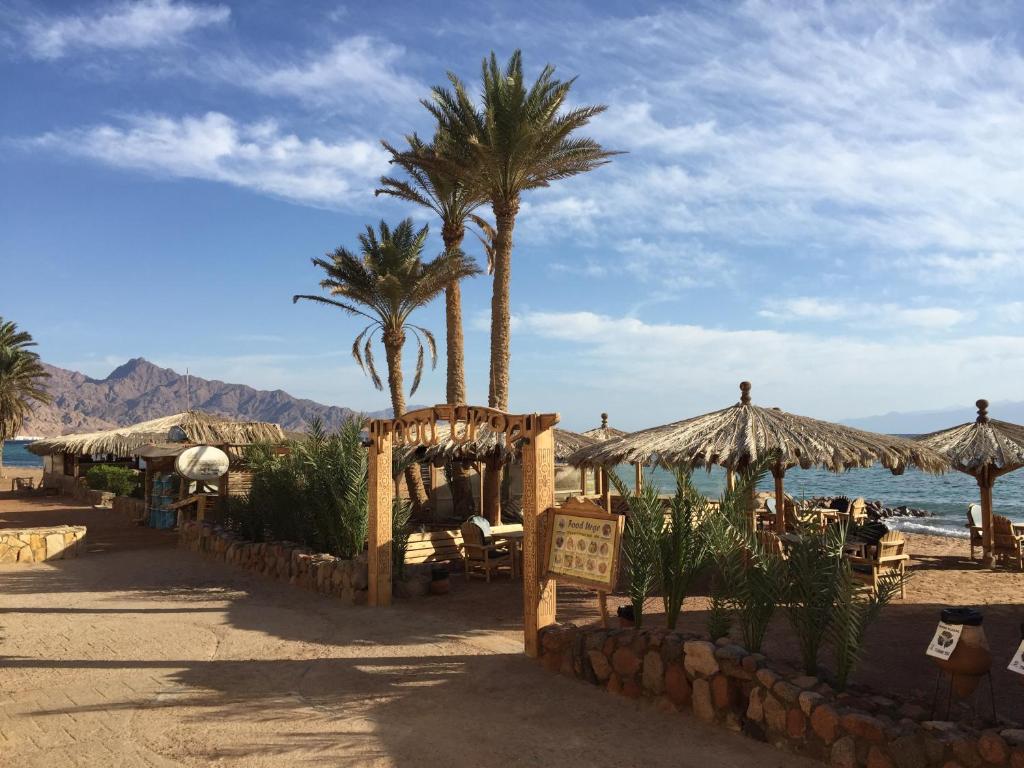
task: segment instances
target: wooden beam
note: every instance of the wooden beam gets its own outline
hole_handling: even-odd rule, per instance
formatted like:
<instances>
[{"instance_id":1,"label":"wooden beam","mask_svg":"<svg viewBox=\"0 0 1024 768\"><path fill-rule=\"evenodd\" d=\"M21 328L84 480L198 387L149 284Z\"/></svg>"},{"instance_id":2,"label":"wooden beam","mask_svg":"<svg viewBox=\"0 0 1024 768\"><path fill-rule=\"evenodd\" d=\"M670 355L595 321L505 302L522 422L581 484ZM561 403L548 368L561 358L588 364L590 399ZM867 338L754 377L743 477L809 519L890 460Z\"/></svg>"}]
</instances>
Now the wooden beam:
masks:
<instances>
[{"instance_id":1,"label":"wooden beam","mask_svg":"<svg viewBox=\"0 0 1024 768\"><path fill-rule=\"evenodd\" d=\"M368 449L368 478L369 500L368 539L368 602L370 606L384 607L391 605L392 589L392 512L394 485L392 474L392 436L389 422L371 423L371 444Z\"/></svg>"},{"instance_id":2,"label":"wooden beam","mask_svg":"<svg viewBox=\"0 0 1024 768\"><path fill-rule=\"evenodd\" d=\"M785 468L777 466L772 470L775 486L776 508L776 514L775 527L776 533L786 533L785 497L783 482Z\"/></svg>"},{"instance_id":3,"label":"wooden beam","mask_svg":"<svg viewBox=\"0 0 1024 768\"><path fill-rule=\"evenodd\" d=\"M987 567L992 567L994 563L993 551L994 547L993 512L993 496L992 491L995 478L990 467L986 466L980 470L977 476L977 480L979 487L982 512L982 527L983 551L982 566Z\"/></svg>"},{"instance_id":4,"label":"wooden beam","mask_svg":"<svg viewBox=\"0 0 1024 768\"><path fill-rule=\"evenodd\" d=\"M554 504L554 441L553 432L550 426L528 437L522 449L523 495L522 499L523 535L522 569L524 612L524 649L527 655L534 657L539 655L539 629L555 622L556 610L556 585L554 580L546 579L543 572L543 550L545 535L545 514Z\"/></svg>"}]
</instances>

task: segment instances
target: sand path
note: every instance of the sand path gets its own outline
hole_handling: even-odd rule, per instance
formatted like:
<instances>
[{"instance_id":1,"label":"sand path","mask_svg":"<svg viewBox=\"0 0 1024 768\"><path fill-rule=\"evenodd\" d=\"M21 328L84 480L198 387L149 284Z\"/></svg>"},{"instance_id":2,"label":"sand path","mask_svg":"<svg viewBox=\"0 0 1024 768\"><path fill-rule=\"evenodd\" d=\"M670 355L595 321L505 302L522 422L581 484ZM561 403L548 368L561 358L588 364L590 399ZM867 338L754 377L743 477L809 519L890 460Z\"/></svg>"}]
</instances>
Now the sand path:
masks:
<instances>
[{"instance_id":1,"label":"sand path","mask_svg":"<svg viewBox=\"0 0 1024 768\"><path fill-rule=\"evenodd\" d=\"M454 595L405 603L388 610L345 607L337 602L169 548L165 537L139 528L112 546L79 559L37 566L0 566L0 748L4 764L37 766L207 766L498 766L584 765L597 766L816 766L683 715L668 715L544 672L520 654L509 609L510 584L456 583ZM23 520L28 508L49 519L56 506L0 500L0 525ZM67 517L88 516L99 529L103 520L85 508L64 508Z\"/></svg>"}]
</instances>

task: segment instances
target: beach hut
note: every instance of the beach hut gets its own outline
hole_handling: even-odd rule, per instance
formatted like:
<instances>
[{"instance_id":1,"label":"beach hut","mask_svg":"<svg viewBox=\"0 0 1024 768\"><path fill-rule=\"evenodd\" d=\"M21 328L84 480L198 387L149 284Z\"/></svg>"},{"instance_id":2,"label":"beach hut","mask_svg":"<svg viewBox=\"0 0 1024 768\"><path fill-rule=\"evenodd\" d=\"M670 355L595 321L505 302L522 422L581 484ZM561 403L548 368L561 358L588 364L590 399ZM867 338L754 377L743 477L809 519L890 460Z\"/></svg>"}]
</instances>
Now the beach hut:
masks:
<instances>
[{"instance_id":1,"label":"beach hut","mask_svg":"<svg viewBox=\"0 0 1024 768\"><path fill-rule=\"evenodd\" d=\"M44 484L51 487L58 486L71 493L80 485L79 480L90 466L103 463L114 463L129 466L138 466L140 457L145 460L147 509L152 507L152 489L158 472L171 473L175 456L192 445L212 445L224 448L237 459L239 447L257 442L283 443L286 437L278 425L264 422L240 421L199 411L192 410L105 431L69 435L37 441L27 446L30 451L44 457ZM181 493L180 484L161 496L177 501ZM223 484L225 494L232 478L230 473L227 482Z\"/></svg>"},{"instance_id":2,"label":"beach hut","mask_svg":"<svg viewBox=\"0 0 1024 768\"><path fill-rule=\"evenodd\" d=\"M730 471L741 471L766 454L777 452L780 460L772 467L777 506L776 527L781 532L785 530L783 478L787 469L797 466L802 468L821 467L837 472L879 463L899 475L909 466L936 473L944 472L950 464L941 454L917 442L898 437L873 433L751 404L750 382L741 382L741 399L733 406L697 417L643 430L584 449L570 458L572 464L610 468L621 463L648 464L655 463L667 466L707 467L718 465Z\"/></svg>"},{"instance_id":3,"label":"beach hut","mask_svg":"<svg viewBox=\"0 0 1024 768\"><path fill-rule=\"evenodd\" d=\"M982 512L982 530L983 564L991 567L993 560L993 514L992 493L995 481L999 476L1024 467L1024 426L992 419L988 415L988 400L980 399L976 401L977 417L974 421L919 437L920 443L944 454L949 460L952 468L975 477L979 487Z\"/></svg>"},{"instance_id":4,"label":"beach hut","mask_svg":"<svg viewBox=\"0 0 1024 768\"><path fill-rule=\"evenodd\" d=\"M448 425L436 425L437 440L436 444L419 448L416 454L417 460L439 467L450 461L464 461L476 466L479 481L478 488L479 498L483 500L483 463L488 462L494 464L504 464L514 470L521 455L521 446L517 443L509 443L503 433L497 433L485 426L478 427L473 440L462 442L452 439ZM553 429L556 494L568 495L582 491L582 476L568 464L568 458L584 448L594 446L596 442L582 434L557 428ZM501 524L501 507L496 510L484 510L493 524ZM431 482L435 503L441 501L441 483ZM509 482L514 487L518 481L518 475L513 471L509 471Z\"/></svg>"}]
</instances>

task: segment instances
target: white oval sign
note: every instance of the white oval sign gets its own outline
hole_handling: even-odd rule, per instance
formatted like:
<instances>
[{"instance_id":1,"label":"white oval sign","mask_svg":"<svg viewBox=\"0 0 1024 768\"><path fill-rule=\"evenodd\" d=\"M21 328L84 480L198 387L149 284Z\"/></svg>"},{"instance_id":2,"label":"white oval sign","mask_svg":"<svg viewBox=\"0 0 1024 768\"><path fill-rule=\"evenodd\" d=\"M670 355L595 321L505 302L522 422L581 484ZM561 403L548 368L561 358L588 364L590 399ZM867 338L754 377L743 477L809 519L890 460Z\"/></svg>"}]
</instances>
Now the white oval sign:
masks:
<instances>
[{"instance_id":1,"label":"white oval sign","mask_svg":"<svg viewBox=\"0 0 1024 768\"><path fill-rule=\"evenodd\" d=\"M179 454L175 461L175 468L178 473L189 479L202 481L215 480L228 472L230 463L228 455L218 448L211 446L196 446L186 450Z\"/></svg>"}]
</instances>

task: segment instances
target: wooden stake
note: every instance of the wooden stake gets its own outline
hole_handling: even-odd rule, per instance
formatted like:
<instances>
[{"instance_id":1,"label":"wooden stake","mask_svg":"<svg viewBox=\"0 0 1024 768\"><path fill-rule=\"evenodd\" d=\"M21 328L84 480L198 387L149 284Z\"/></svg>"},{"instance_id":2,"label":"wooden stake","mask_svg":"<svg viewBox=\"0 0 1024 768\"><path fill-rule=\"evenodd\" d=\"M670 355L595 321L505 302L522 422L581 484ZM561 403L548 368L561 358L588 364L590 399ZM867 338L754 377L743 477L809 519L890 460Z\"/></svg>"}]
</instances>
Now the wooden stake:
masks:
<instances>
[{"instance_id":1,"label":"wooden stake","mask_svg":"<svg viewBox=\"0 0 1024 768\"><path fill-rule=\"evenodd\" d=\"M554 580L546 578L542 570L546 511L554 505L554 442L552 429L548 427L528 436L522 448L523 495L522 500L523 526L523 558L522 562L524 615L524 650L529 657L539 656L539 629L555 622L556 608L556 585Z\"/></svg>"},{"instance_id":2,"label":"wooden stake","mask_svg":"<svg viewBox=\"0 0 1024 768\"><path fill-rule=\"evenodd\" d=\"M370 438L372 442L368 449L368 477L369 499L368 536L368 602L369 606L384 607L391 605L392 589L392 512L394 485L392 474L392 437L389 421L378 421L370 423Z\"/></svg>"}]
</instances>

